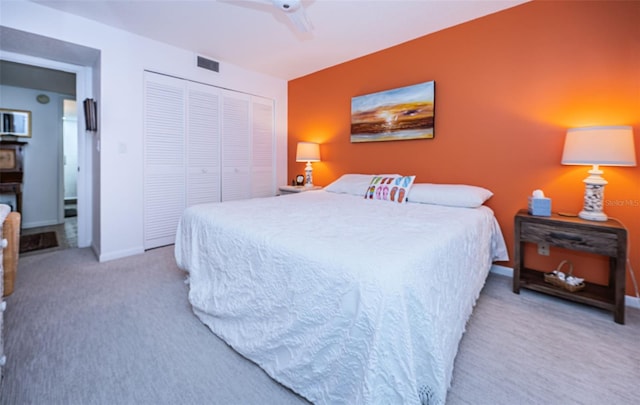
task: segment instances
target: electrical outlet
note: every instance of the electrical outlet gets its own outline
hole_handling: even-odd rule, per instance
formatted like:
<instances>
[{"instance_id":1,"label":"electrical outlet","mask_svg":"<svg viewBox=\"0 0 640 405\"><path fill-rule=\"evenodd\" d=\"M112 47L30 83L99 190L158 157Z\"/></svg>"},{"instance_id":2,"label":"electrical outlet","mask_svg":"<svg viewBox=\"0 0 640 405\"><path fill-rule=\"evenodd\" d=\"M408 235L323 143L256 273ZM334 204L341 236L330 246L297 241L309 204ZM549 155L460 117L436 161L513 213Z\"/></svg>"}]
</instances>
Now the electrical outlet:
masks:
<instances>
[{"instance_id":1,"label":"electrical outlet","mask_svg":"<svg viewBox=\"0 0 640 405\"><path fill-rule=\"evenodd\" d=\"M538 246L538 253L539 255L548 256L550 255L549 244L545 243L539 243Z\"/></svg>"}]
</instances>

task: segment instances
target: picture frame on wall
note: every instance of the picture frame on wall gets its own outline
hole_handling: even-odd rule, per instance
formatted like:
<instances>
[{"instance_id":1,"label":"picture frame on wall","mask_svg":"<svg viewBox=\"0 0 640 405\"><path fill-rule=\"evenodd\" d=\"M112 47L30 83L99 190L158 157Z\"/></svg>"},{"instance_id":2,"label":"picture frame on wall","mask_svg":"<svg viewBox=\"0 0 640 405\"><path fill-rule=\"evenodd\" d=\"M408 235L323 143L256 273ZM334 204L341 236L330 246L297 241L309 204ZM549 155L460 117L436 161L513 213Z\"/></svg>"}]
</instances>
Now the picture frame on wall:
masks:
<instances>
[{"instance_id":1,"label":"picture frame on wall","mask_svg":"<svg viewBox=\"0 0 640 405\"><path fill-rule=\"evenodd\" d=\"M26 137L30 138L32 133L31 130L32 123L31 118L31 111L10 109L0 109L0 135L5 136Z\"/></svg>"},{"instance_id":2,"label":"picture frame on wall","mask_svg":"<svg viewBox=\"0 0 640 405\"><path fill-rule=\"evenodd\" d=\"M413 85L360 96L353 97L351 104L351 143L421 139L433 139L435 135L434 127L435 119L435 80Z\"/></svg>"},{"instance_id":3,"label":"picture frame on wall","mask_svg":"<svg viewBox=\"0 0 640 405\"><path fill-rule=\"evenodd\" d=\"M85 130L93 132L97 131L97 104L95 100L91 98L88 98L83 101L84 112L85 116Z\"/></svg>"}]
</instances>

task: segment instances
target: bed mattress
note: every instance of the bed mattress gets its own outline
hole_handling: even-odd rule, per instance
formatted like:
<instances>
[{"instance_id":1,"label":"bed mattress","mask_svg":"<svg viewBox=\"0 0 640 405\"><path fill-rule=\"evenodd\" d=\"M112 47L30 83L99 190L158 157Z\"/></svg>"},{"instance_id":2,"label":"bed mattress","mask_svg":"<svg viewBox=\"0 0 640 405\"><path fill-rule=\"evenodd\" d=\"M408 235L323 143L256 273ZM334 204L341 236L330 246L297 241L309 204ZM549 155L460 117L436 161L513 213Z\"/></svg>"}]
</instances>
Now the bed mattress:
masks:
<instances>
[{"instance_id":1,"label":"bed mattress","mask_svg":"<svg viewBox=\"0 0 640 405\"><path fill-rule=\"evenodd\" d=\"M445 402L459 343L493 261L507 260L505 244L493 212L488 207L458 208L416 203L397 204L319 190L276 197L193 206L185 211L177 231L175 254L178 265L189 273L189 299L195 313L210 329L240 353L260 366L274 379L315 403L346 404L393 403L414 404L440 404Z\"/></svg>"}]
</instances>

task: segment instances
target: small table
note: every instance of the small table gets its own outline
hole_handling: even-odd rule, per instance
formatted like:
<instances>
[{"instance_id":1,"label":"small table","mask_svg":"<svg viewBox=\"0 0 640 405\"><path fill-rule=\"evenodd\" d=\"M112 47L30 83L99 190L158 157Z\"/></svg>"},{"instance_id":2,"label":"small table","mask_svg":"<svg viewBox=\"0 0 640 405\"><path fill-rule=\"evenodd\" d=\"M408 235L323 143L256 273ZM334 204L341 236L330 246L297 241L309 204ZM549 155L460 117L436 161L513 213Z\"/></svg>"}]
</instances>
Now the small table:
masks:
<instances>
[{"instance_id":1,"label":"small table","mask_svg":"<svg viewBox=\"0 0 640 405\"><path fill-rule=\"evenodd\" d=\"M0 194L14 194L15 196L16 204L15 211L22 213L22 183L8 183L0 182Z\"/></svg>"},{"instance_id":2,"label":"small table","mask_svg":"<svg viewBox=\"0 0 640 405\"><path fill-rule=\"evenodd\" d=\"M521 288L525 288L554 296L608 310L614 312L614 321L624 325L625 303L625 270L627 254L627 229L613 218L603 222L583 220L577 217L569 217L553 214L549 217L535 216L529 214L524 208L515 215L515 246L514 253L515 259L513 281L513 292L518 294ZM586 282L585 289L575 292L571 292L544 282L544 272L524 267L524 243L546 244L566 249L602 255L609 257L609 278L608 285L604 286Z\"/></svg>"},{"instance_id":3,"label":"small table","mask_svg":"<svg viewBox=\"0 0 640 405\"><path fill-rule=\"evenodd\" d=\"M16 204L15 210L22 213L22 187L24 171L24 150L27 143L25 142L2 140L0 143L0 193L15 194Z\"/></svg>"},{"instance_id":4,"label":"small table","mask_svg":"<svg viewBox=\"0 0 640 405\"><path fill-rule=\"evenodd\" d=\"M320 186L313 186L309 187L305 186L292 186L286 185L288 186L281 186L280 185L279 190L281 194L285 194L298 193L313 190L319 190L323 188Z\"/></svg>"}]
</instances>

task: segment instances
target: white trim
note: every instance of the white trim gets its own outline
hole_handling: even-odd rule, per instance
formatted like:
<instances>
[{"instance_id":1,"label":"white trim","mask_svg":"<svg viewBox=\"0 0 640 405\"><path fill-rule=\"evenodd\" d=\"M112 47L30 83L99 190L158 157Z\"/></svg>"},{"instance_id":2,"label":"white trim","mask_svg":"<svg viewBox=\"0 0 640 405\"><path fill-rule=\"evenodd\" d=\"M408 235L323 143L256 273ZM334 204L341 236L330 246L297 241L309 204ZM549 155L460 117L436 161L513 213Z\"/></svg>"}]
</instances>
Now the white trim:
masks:
<instances>
[{"instance_id":1,"label":"white trim","mask_svg":"<svg viewBox=\"0 0 640 405\"><path fill-rule=\"evenodd\" d=\"M491 266L490 272L495 274L509 277L513 277L513 268L508 267L495 264ZM627 295L625 297L625 306L630 307L636 308L640 309L640 298Z\"/></svg>"},{"instance_id":2,"label":"white trim","mask_svg":"<svg viewBox=\"0 0 640 405\"><path fill-rule=\"evenodd\" d=\"M103 262L122 258L140 254L143 254L145 251L143 247L138 247L140 248L127 249L111 252L108 254L99 254L98 257L99 262ZM94 246L94 253L96 250Z\"/></svg>"},{"instance_id":3,"label":"white trim","mask_svg":"<svg viewBox=\"0 0 640 405\"><path fill-rule=\"evenodd\" d=\"M86 98L93 98L92 90L93 72L93 68L88 66L80 66L78 71L76 71L76 101L78 134L77 143L77 159L78 171L76 180L77 186L77 213L78 217L77 232L77 237L78 247L82 248L91 246L93 243L93 226L95 222L96 208L94 207L93 192L94 187L100 186L94 183L93 138L99 139L99 131L96 135L86 131L84 124L84 109L83 100ZM98 111L98 120L102 114Z\"/></svg>"},{"instance_id":4,"label":"white trim","mask_svg":"<svg viewBox=\"0 0 640 405\"><path fill-rule=\"evenodd\" d=\"M640 298L627 295L625 297L625 306L640 309Z\"/></svg>"},{"instance_id":5,"label":"white trim","mask_svg":"<svg viewBox=\"0 0 640 405\"><path fill-rule=\"evenodd\" d=\"M508 267L499 265L493 264L490 270L490 272L496 274L509 277L513 277L513 268Z\"/></svg>"},{"instance_id":6,"label":"white trim","mask_svg":"<svg viewBox=\"0 0 640 405\"><path fill-rule=\"evenodd\" d=\"M64 188L64 163L65 157L63 145L64 135L64 125L63 120L64 114L63 101L66 96L59 94L56 99L57 117L57 121L56 123L57 129L56 133L58 134L57 141L57 151L59 158L57 168L58 189L57 187L58 199L57 197L58 205L58 223L64 223L65 219Z\"/></svg>"},{"instance_id":7,"label":"white trim","mask_svg":"<svg viewBox=\"0 0 640 405\"><path fill-rule=\"evenodd\" d=\"M30 222L26 222L22 224L22 228L24 229L37 228L35 227L55 226L60 224L54 219L50 220L49 220Z\"/></svg>"}]
</instances>

